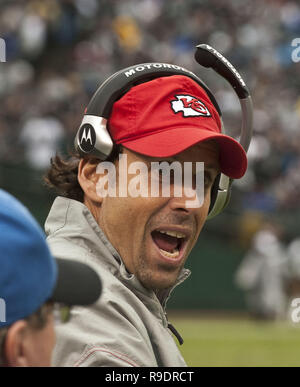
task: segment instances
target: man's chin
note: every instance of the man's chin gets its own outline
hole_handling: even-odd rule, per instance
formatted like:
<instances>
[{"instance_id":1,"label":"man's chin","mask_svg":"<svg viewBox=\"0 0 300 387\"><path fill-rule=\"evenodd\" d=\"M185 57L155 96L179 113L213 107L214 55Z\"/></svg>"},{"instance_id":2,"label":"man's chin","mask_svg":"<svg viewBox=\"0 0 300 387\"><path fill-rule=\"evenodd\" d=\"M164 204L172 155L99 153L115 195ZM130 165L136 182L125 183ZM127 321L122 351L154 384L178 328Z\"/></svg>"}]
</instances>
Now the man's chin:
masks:
<instances>
[{"instance_id":1,"label":"man's chin","mask_svg":"<svg viewBox=\"0 0 300 387\"><path fill-rule=\"evenodd\" d=\"M171 288L176 282L178 277L179 273L171 273L173 274L167 273L163 273L165 274L159 273L139 273L137 276L139 280L145 288L153 290L162 290Z\"/></svg>"}]
</instances>

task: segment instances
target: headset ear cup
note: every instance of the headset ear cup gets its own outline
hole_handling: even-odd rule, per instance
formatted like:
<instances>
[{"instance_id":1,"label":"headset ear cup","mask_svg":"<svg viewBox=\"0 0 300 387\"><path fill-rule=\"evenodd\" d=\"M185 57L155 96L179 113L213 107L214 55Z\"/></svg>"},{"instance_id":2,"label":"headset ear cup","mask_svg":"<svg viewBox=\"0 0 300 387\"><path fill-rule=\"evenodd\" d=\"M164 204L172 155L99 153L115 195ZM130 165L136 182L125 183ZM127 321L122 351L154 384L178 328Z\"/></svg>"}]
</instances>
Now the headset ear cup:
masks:
<instances>
[{"instance_id":1,"label":"headset ear cup","mask_svg":"<svg viewBox=\"0 0 300 387\"><path fill-rule=\"evenodd\" d=\"M107 121L105 118L98 116L85 115L76 136L74 145L76 150L80 155L84 156L88 155L92 156L96 156L102 160L106 160L110 156L113 149L114 145L112 138L111 138L107 128Z\"/></svg>"},{"instance_id":2,"label":"headset ear cup","mask_svg":"<svg viewBox=\"0 0 300 387\"><path fill-rule=\"evenodd\" d=\"M230 189L231 187L229 186L226 199L223 209L225 209L229 203L231 196L231 189Z\"/></svg>"},{"instance_id":3,"label":"headset ear cup","mask_svg":"<svg viewBox=\"0 0 300 387\"><path fill-rule=\"evenodd\" d=\"M207 219L210 219L222 212L229 202L230 196L230 189L232 181L229 177L223 174L219 174L216 179L212 188L211 195L211 203Z\"/></svg>"}]
</instances>

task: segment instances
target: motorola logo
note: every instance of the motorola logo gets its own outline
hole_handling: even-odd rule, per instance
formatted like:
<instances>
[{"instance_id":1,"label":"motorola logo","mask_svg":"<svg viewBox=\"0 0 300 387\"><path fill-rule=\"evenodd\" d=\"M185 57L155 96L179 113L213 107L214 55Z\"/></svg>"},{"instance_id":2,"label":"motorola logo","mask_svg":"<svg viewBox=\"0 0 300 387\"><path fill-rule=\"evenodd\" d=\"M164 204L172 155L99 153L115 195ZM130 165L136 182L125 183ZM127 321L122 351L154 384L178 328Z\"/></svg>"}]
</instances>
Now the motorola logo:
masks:
<instances>
[{"instance_id":1,"label":"motorola logo","mask_svg":"<svg viewBox=\"0 0 300 387\"><path fill-rule=\"evenodd\" d=\"M94 148L96 141L96 134L94 129L92 125L91 125L87 123L81 126L79 133L79 144L81 149L86 153L90 153Z\"/></svg>"}]
</instances>

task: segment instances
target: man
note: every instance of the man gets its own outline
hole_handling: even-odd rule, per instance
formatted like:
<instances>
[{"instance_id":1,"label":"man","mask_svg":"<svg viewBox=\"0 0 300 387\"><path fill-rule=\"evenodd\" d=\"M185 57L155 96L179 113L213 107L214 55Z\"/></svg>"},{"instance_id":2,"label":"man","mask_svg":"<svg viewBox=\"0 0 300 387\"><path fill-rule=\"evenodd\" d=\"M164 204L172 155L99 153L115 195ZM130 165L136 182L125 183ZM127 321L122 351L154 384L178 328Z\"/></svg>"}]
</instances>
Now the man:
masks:
<instances>
[{"instance_id":1,"label":"man","mask_svg":"<svg viewBox=\"0 0 300 387\"><path fill-rule=\"evenodd\" d=\"M260 227L253 236L251 244L236 273L236 283L245 293L247 305L250 313L253 318L265 320L278 320L286 318L287 296L288 261L287 254L281 239L281 230L275 222L263 221Z\"/></svg>"},{"instance_id":2,"label":"man","mask_svg":"<svg viewBox=\"0 0 300 387\"><path fill-rule=\"evenodd\" d=\"M0 286L0 366L14 367L21 366L50 366L52 351L55 343L54 320L54 311L67 313L66 305L61 311L55 303L56 302L70 306L74 304L81 305L87 305L96 301L100 295L101 283L97 274L88 266L75 262L63 260L54 260L49 251L43 232L26 208L17 200L9 194L0 190Z\"/></svg>"},{"instance_id":3,"label":"man","mask_svg":"<svg viewBox=\"0 0 300 387\"><path fill-rule=\"evenodd\" d=\"M181 340L175 329L169 324L166 314L166 303L174 287L185 280L190 274L183 265L196 242L208 214L213 183L220 171L233 179L241 177L246 171L246 155L242 148L235 140L220 133L221 129L220 117L205 91L194 81L186 76L176 75L156 78L133 87L114 103L109 120L109 131L117 147L109 161L114 163L116 173L115 186L111 187L111 195L103 182L107 173L95 157L74 157L67 162L56 156L46 179L49 185L56 188L64 198L58 197L54 203L45 225L49 243L54 254L60 257L78 259L91 264L102 274L105 290L101 301L90 308L73 313L68 324L59 327L57 345L54 351L54 364L62 366L186 366L172 336L171 331ZM124 178L124 158L127 162L125 170L132 171L139 164L142 177L139 181L137 190L146 182L153 183L152 175L145 172L141 165L146 165L146 171L151 171L152 163L159 161L178 162L183 173L185 165L193 165L193 179L196 179L196 162L204 162L204 183L203 198L198 197L194 185L182 195L175 195L176 187L181 184L172 176L169 196L162 195L162 180L159 176L159 195L130 195L137 177L128 172ZM180 111L174 105L175 96L186 96L187 108ZM187 205L195 199L199 199L200 206ZM87 132L82 134L87 141L90 136ZM193 105L188 102L193 98Z\"/></svg>"}]
</instances>

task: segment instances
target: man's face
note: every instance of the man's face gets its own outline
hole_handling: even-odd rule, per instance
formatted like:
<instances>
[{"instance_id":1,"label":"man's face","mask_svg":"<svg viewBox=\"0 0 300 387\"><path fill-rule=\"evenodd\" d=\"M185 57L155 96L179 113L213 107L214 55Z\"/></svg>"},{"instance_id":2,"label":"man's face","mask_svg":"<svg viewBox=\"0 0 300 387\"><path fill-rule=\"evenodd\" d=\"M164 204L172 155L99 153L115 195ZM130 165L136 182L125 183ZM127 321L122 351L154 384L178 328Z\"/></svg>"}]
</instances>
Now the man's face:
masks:
<instances>
[{"instance_id":1,"label":"man's face","mask_svg":"<svg viewBox=\"0 0 300 387\"><path fill-rule=\"evenodd\" d=\"M173 188L171 183L171 197L133 197L129 195L125 197L105 197L100 208L99 224L112 244L120 254L129 272L137 276L140 281L146 288L157 289L168 288L174 284L188 256L196 242L206 219L209 210L211 189L215 178L219 172L219 166L218 162L219 156L217 144L211 141L198 144L171 158L165 159L155 159L138 154L125 149L123 153L127 155L128 169L131 162L141 161L148 164L154 161L179 161L183 169L183 162L192 162L194 169L196 162L204 162L205 179L204 198L203 206L196 208L188 208L186 202L194 198L183 196L175 198ZM118 161L116 165L117 173L117 194L119 189L118 174ZM129 185L133 175L128 175L127 184Z\"/></svg>"}]
</instances>

